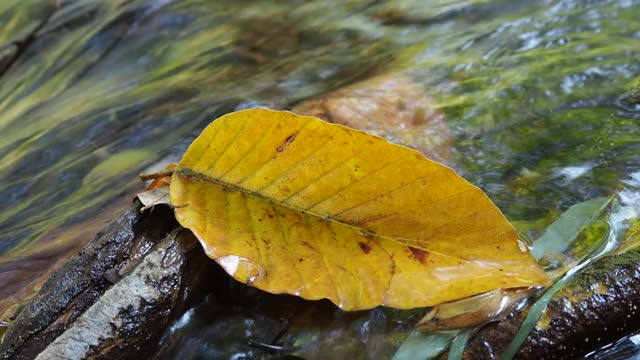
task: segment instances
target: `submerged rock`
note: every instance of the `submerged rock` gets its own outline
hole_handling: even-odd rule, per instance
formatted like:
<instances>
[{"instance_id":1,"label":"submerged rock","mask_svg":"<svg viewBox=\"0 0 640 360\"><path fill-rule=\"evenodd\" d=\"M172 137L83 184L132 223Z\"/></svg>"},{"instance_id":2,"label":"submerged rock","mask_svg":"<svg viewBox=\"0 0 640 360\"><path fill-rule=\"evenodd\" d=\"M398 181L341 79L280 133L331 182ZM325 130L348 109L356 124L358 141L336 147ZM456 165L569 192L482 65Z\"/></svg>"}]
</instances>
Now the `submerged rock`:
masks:
<instances>
[{"instance_id":1,"label":"submerged rock","mask_svg":"<svg viewBox=\"0 0 640 360\"><path fill-rule=\"evenodd\" d=\"M452 161L451 147L453 136L445 120L444 113L436 107L434 99L418 84L408 76L398 73L392 73L378 76L343 87L321 96L304 101L293 108L293 112L304 115L316 116L326 121L343 125L371 133L400 144L416 149L429 158L446 164Z\"/></svg>"}]
</instances>

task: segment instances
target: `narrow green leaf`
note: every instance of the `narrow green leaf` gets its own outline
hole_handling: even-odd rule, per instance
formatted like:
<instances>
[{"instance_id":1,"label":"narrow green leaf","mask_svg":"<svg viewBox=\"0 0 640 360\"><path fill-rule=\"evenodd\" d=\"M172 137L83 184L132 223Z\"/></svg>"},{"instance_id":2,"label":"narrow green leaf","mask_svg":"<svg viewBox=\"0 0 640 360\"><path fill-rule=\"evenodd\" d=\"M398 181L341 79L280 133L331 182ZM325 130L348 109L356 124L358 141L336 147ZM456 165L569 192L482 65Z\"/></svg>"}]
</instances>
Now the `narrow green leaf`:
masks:
<instances>
[{"instance_id":1,"label":"narrow green leaf","mask_svg":"<svg viewBox=\"0 0 640 360\"><path fill-rule=\"evenodd\" d=\"M424 333L420 331L414 330L407 338L394 355L393 360L425 360L434 359L445 351L449 346L454 337L458 334L459 330Z\"/></svg>"},{"instance_id":2,"label":"narrow green leaf","mask_svg":"<svg viewBox=\"0 0 640 360\"><path fill-rule=\"evenodd\" d=\"M448 360L462 360L463 353L472 331L473 331L473 328L468 328L463 330L457 335L452 344L448 356Z\"/></svg>"},{"instance_id":3,"label":"narrow green leaf","mask_svg":"<svg viewBox=\"0 0 640 360\"><path fill-rule=\"evenodd\" d=\"M545 252L555 252L560 253L566 250L582 231L594 221L609 204L610 198L603 197L586 201L572 206L568 209L553 223L548 227L543 235L533 243L531 253L538 261Z\"/></svg>"},{"instance_id":4,"label":"narrow green leaf","mask_svg":"<svg viewBox=\"0 0 640 360\"><path fill-rule=\"evenodd\" d=\"M502 360L509 360L513 358L524 342L533 328L540 318L553 296L569 282L573 278L573 274L571 274L558 281L550 288L546 291L544 295L533 304L518 332L501 357Z\"/></svg>"}]
</instances>

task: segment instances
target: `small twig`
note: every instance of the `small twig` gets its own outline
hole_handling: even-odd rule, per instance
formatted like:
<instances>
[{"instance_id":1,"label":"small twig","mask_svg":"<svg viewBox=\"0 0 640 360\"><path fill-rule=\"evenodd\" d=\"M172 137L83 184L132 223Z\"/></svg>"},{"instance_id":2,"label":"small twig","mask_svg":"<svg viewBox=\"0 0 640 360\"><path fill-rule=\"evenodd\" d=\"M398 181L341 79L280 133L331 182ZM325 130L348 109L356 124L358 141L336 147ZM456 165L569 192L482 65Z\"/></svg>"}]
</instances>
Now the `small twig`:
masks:
<instances>
[{"instance_id":1,"label":"small twig","mask_svg":"<svg viewBox=\"0 0 640 360\"><path fill-rule=\"evenodd\" d=\"M248 345L254 348L258 349L272 353L291 351L291 349L289 348L277 345L268 344L260 342L257 342L253 340L249 340Z\"/></svg>"},{"instance_id":2,"label":"small twig","mask_svg":"<svg viewBox=\"0 0 640 360\"><path fill-rule=\"evenodd\" d=\"M142 181L150 180L168 176L170 176L174 173L175 169L176 168L169 168L171 169L166 169L159 172L154 173L150 173L144 174L146 173L141 173L139 176Z\"/></svg>"}]
</instances>

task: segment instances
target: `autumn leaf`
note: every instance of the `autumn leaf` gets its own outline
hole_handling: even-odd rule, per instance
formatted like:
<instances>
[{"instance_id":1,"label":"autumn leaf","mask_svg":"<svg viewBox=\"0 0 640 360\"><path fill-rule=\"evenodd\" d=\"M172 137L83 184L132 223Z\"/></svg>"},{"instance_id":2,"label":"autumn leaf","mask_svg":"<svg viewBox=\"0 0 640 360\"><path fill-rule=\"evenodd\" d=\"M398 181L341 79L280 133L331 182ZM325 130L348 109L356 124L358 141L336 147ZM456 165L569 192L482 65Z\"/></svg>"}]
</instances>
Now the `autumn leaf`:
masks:
<instances>
[{"instance_id":1,"label":"autumn leaf","mask_svg":"<svg viewBox=\"0 0 640 360\"><path fill-rule=\"evenodd\" d=\"M137 199L141 202L143 206L140 210L142 212L159 205L170 205L169 189L172 175L177 165L172 163L167 166L160 172L148 174L139 174L142 181L151 180L143 192L137 194Z\"/></svg>"},{"instance_id":2,"label":"autumn leaf","mask_svg":"<svg viewBox=\"0 0 640 360\"><path fill-rule=\"evenodd\" d=\"M143 206L140 210L142 212L155 206L162 205L170 205L169 190L169 186L163 186L148 190L137 194L137 198L139 199Z\"/></svg>"},{"instance_id":3,"label":"autumn leaf","mask_svg":"<svg viewBox=\"0 0 640 360\"><path fill-rule=\"evenodd\" d=\"M142 181L151 180L145 189L145 193L147 191L169 187L171 181L171 177L175 168L178 166L172 163L165 167L162 171L156 173L146 174L139 174Z\"/></svg>"},{"instance_id":4,"label":"autumn leaf","mask_svg":"<svg viewBox=\"0 0 640 360\"><path fill-rule=\"evenodd\" d=\"M263 109L250 109L225 115L210 124L191 145L176 169L171 180L170 195L177 220L197 236L208 255L237 280L270 292L294 294L307 299L327 298L345 310L367 309L380 305L402 308L424 307L500 288L536 286L546 283L546 276L518 238L517 233L483 192L455 174L451 169L427 159L418 152L357 130L288 112Z\"/></svg>"}]
</instances>

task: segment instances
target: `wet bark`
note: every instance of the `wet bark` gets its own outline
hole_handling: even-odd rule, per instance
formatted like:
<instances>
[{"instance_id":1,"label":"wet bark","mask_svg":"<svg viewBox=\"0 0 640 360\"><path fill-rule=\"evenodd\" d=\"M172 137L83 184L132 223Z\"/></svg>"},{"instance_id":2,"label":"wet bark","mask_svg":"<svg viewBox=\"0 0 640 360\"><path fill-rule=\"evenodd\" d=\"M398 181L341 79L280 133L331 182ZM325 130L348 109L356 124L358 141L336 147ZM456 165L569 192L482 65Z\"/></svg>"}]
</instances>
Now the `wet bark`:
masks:
<instances>
[{"instance_id":1,"label":"wet bark","mask_svg":"<svg viewBox=\"0 0 640 360\"><path fill-rule=\"evenodd\" d=\"M199 300L205 286L203 280L214 265L202 252L192 234L178 227L168 207L156 207L150 214L141 214L139 204L126 212L72 258L45 283L39 293L19 314L8 330L0 347L0 357L4 359L63 358L71 359L92 358L138 358L152 354L160 334L170 322Z\"/></svg>"},{"instance_id":2,"label":"wet bark","mask_svg":"<svg viewBox=\"0 0 640 360\"><path fill-rule=\"evenodd\" d=\"M614 342L624 336L640 329L640 312L638 308L640 301L640 251L635 250L625 254L603 258L581 273L552 299L543 315L516 355L520 359L561 359L581 357L607 344ZM512 315L503 321L486 326L471 339L464 354L464 359L498 359L509 344L519 329L526 316L526 312L519 312Z\"/></svg>"}]
</instances>

